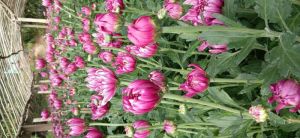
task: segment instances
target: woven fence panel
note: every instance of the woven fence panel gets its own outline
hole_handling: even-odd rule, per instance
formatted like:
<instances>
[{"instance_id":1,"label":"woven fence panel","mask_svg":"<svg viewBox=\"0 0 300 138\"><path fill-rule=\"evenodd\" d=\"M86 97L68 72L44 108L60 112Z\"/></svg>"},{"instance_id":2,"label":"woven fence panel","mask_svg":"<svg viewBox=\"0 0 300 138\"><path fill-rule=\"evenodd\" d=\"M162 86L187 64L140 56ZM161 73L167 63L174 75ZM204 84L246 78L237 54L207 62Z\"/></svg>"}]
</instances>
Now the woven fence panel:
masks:
<instances>
[{"instance_id":1,"label":"woven fence panel","mask_svg":"<svg viewBox=\"0 0 300 138\"><path fill-rule=\"evenodd\" d=\"M27 103L31 95L32 75L27 55L25 55L23 51L21 33L20 28L20 24L16 21L16 17L21 17L25 6L26 0L0 0L0 137L17 137L21 127L23 121L23 117L25 112Z\"/></svg>"}]
</instances>

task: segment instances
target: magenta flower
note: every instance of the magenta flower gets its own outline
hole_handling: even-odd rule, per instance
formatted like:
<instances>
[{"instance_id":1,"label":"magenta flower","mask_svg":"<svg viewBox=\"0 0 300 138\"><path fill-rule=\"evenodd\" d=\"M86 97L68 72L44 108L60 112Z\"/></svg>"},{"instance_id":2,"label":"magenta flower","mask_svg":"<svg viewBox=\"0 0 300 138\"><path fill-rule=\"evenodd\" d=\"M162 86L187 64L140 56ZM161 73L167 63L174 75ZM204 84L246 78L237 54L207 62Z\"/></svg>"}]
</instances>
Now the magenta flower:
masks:
<instances>
[{"instance_id":1,"label":"magenta flower","mask_svg":"<svg viewBox=\"0 0 300 138\"><path fill-rule=\"evenodd\" d=\"M91 109L92 115L92 120L97 120L102 118L108 113L109 109L109 103L108 101L105 105L101 105L103 101L103 97L99 95L92 95L91 98L91 103L89 104Z\"/></svg>"},{"instance_id":2,"label":"magenta flower","mask_svg":"<svg viewBox=\"0 0 300 138\"><path fill-rule=\"evenodd\" d=\"M89 127L91 128L88 128L88 132L85 137L86 138L104 138L104 134L100 131L93 127Z\"/></svg>"},{"instance_id":3,"label":"magenta flower","mask_svg":"<svg viewBox=\"0 0 300 138\"><path fill-rule=\"evenodd\" d=\"M44 109L41 113L42 120L43 119L45 120L49 118L50 114L48 110L46 109Z\"/></svg>"},{"instance_id":4,"label":"magenta flower","mask_svg":"<svg viewBox=\"0 0 300 138\"><path fill-rule=\"evenodd\" d=\"M62 101L58 99L54 99L53 102L53 107L57 110L61 109L62 107Z\"/></svg>"},{"instance_id":5,"label":"magenta flower","mask_svg":"<svg viewBox=\"0 0 300 138\"><path fill-rule=\"evenodd\" d=\"M82 24L83 30L84 32L88 32L90 29L90 22L89 18L82 18Z\"/></svg>"},{"instance_id":6,"label":"magenta flower","mask_svg":"<svg viewBox=\"0 0 300 138\"><path fill-rule=\"evenodd\" d=\"M63 56L60 60L60 66L62 69L66 69L71 62L66 58L64 57Z\"/></svg>"},{"instance_id":7,"label":"magenta flower","mask_svg":"<svg viewBox=\"0 0 300 138\"><path fill-rule=\"evenodd\" d=\"M150 130L137 130L140 129L147 128L151 126L152 125L148 124L150 123L144 120L137 120L139 121L135 121L133 124L133 127L135 130L133 137L136 138L147 138L150 134Z\"/></svg>"},{"instance_id":8,"label":"magenta flower","mask_svg":"<svg viewBox=\"0 0 300 138\"><path fill-rule=\"evenodd\" d=\"M134 45L139 46L144 46L155 42L156 32L156 27L154 22L150 16L141 16L133 21L128 27L128 38Z\"/></svg>"},{"instance_id":9,"label":"magenta flower","mask_svg":"<svg viewBox=\"0 0 300 138\"><path fill-rule=\"evenodd\" d=\"M223 25L223 23L215 18L213 15L215 13L222 13L222 9L224 2L223 0L197 0L199 1L191 0L187 0L183 3L186 4L193 5L189 10L181 19L182 20L186 22L190 22L194 25L196 26L197 25Z\"/></svg>"},{"instance_id":10,"label":"magenta flower","mask_svg":"<svg viewBox=\"0 0 300 138\"><path fill-rule=\"evenodd\" d=\"M123 2L123 0L105 0L106 11L107 10L109 12L118 13L122 13L123 9L124 11L125 6Z\"/></svg>"},{"instance_id":11,"label":"magenta flower","mask_svg":"<svg viewBox=\"0 0 300 138\"><path fill-rule=\"evenodd\" d=\"M47 91L48 89L48 85L46 84L41 84L39 87L40 91Z\"/></svg>"},{"instance_id":12,"label":"magenta flower","mask_svg":"<svg viewBox=\"0 0 300 138\"><path fill-rule=\"evenodd\" d=\"M55 86L53 87L60 86L61 85L63 80L62 80L61 76L60 76L57 74L50 74L49 78L51 82L51 86Z\"/></svg>"},{"instance_id":13,"label":"magenta flower","mask_svg":"<svg viewBox=\"0 0 300 138\"><path fill-rule=\"evenodd\" d=\"M106 104L107 102L111 100L114 95L115 95L117 86L117 81L118 81L115 75L112 71L107 68L100 68L102 69L95 68L92 68L88 69L88 76L85 81L88 83L87 86L90 90L96 91L98 94L99 95L103 96L103 99L101 104L102 106Z\"/></svg>"},{"instance_id":14,"label":"magenta flower","mask_svg":"<svg viewBox=\"0 0 300 138\"><path fill-rule=\"evenodd\" d=\"M75 56L75 62L74 60L76 67L80 68L84 68L85 67L85 63L83 58L79 56Z\"/></svg>"},{"instance_id":15,"label":"magenta flower","mask_svg":"<svg viewBox=\"0 0 300 138\"><path fill-rule=\"evenodd\" d=\"M68 120L67 123L67 124L70 129L69 135L74 136L79 136L83 133L84 133L86 125L85 127L85 121L83 119L77 118L72 118Z\"/></svg>"},{"instance_id":16,"label":"magenta flower","mask_svg":"<svg viewBox=\"0 0 300 138\"><path fill-rule=\"evenodd\" d=\"M46 7L50 7L52 4L52 0L42 0L42 5Z\"/></svg>"},{"instance_id":17,"label":"magenta flower","mask_svg":"<svg viewBox=\"0 0 300 138\"><path fill-rule=\"evenodd\" d=\"M70 63L65 69L64 71L66 75L69 75L77 71L78 67L77 68L76 63Z\"/></svg>"},{"instance_id":18,"label":"magenta flower","mask_svg":"<svg viewBox=\"0 0 300 138\"><path fill-rule=\"evenodd\" d=\"M165 10L167 11L169 16L173 19L179 19L181 17L183 10L182 6L178 3L176 2L172 2L169 0L165 0L164 5Z\"/></svg>"},{"instance_id":19,"label":"magenta flower","mask_svg":"<svg viewBox=\"0 0 300 138\"><path fill-rule=\"evenodd\" d=\"M122 43L122 38L112 38L115 37L120 37L121 35L122 34L114 33L110 33L103 31L102 32L98 32L98 33L92 35L96 38L96 43L102 47L111 47L120 48L122 46L123 42Z\"/></svg>"},{"instance_id":20,"label":"magenta flower","mask_svg":"<svg viewBox=\"0 0 300 138\"><path fill-rule=\"evenodd\" d=\"M49 63L56 61L55 60L54 55L51 53L46 53L45 58L45 60Z\"/></svg>"},{"instance_id":21,"label":"magenta flower","mask_svg":"<svg viewBox=\"0 0 300 138\"><path fill-rule=\"evenodd\" d=\"M150 44L145 46L140 46L130 45L125 48L128 52L136 56L144 58L148 58L152 57L156 54L158 49L158 44L156 43L152 43L154 44Z\"/></svg>"},{"instance_id":22,"label":"magenta flower","mask_svg":"<svg viewBox=\"0 0 300 138\"><path fill-rule=\"evenodd\" d=\"M139 115L144 114L151 111L155 108L158 103L160 99L161 89L156 85L150 81L148 80L136 80L131 83L127 87L122 90L122 98L123 108L126 112L130 112L136 115Z\"/></svg>"},{"instance_id":23,"label":"magenta flower","mask_svg":"<svg viewBox=\"0 0 300 138\"><path fill-rule=\"evenodd\" d=\"M189 73L188 73L186 81L182 84L180 85L179 89L184 90L182 91L188 92L184 95L187 97L192 97L199 93L201 93L205 91L208 88L209 84L209 80L206 75L206 73L202 68L195 64L190 64L189 67L193 67L196 69L194 69Z\"/></svg>"},{"instance_id":24,"label":"magenta flower","mask_svg":"<svg viewBox=\"0 0 300 138\"><path fill-rule=\"evenodd\" d=\"M117 14L113 13L106 13L104 14L101 13L97 14L95 18L94 23L97 27L96 30L99 32L103 31L112 33L117 31L116 30L118 29L119 25L119 16Z\"/></svg>"},{"instance_id":25,"label":"magenta flower","mask_svg":"<svg viewBox=\"0 0 300 138\"><path fill-rule=\"evenodd\" d=\"M148 76L149 80L158 86L163 90L165 89L166 83L165 77L164 74L159 71L152 71Z\"/></svg>"},{"instance_id":26,"label":"magenta flower","mask_svg":"<svg viewBox=\"0 0 300 138\"><path fill-rule=\"evenodd\" d=\"M39 70L45 68L47 63L44 59L40 58L36 60L36 66L35 66L37 70Z\"/></svg>"},{"instance_id":27,"label":"magenta flower","mask_svg":"<svg viewBox=\"0 0 300 138\"><path fill-rule=\"evenodd\" d=\"M83 50L89 54L96 54L97 52L98 51L96 46L91 42L86 42L88 43L84 43L82 49L83 47Z\"/></svg>"},{"instance_id":28,"label":"magenta flower","mask_svg":"<svg viewBox=\"0 0 300 138\"><path fill-rule=\"evenodd\" d=\"M268 116L268 115L265 109L260 105L256 106L253 106L249 108L249 114L255 119L257 123L264 122L267 120Z\"/></svg>"},{"instance_id":29,"label":"magenta flower","mask_svg":"<svg viewBox=\"0 0 300 138\"><path fill-rule=\"evenodd\" d=\"M122 52L119 52L116 58L115 59L115 63L113 64L116 68L116 74L121 74L130 73L134 71L135 71L136 67L136 60L131 54Z\"/></svg>"},{"instance_id":30,"label":"magenta flower","mask_svg":"<svg viewBox=\"0 0 300 138\"><path fill-rule=\"evenodd\" d=\"M272 104L275 100L278 104L276 110L277 113L282 109L287 106L291 106L295 107L289 110L292 112L297 112L300 108L300 85L294 80L282 80L278 82L270 85L270 89L273 95L273 96L269 98L268 102Z\"/></svg>"},{"instance_id":31,"label":"magenta flower","mask_svg":"<svg viewBox=\"0 0 300 138\"><path fill-rule=\"evenodd\" d=\"M198 47L198 51L201 52L202 52L206 49L208 48L210 53L214 54L218 54L223 53L228 51L228 49L227 44L217 45L212 45L207 42L208 41L203 41L203 43Z\"/></svg>"},{"instance_id":32,"label":"magenta flower","mask_svg":"<svg viewBox=\"0 0 300 138\"><path fill-rule=\"evenodd\" d=\"M84 43L91 43L92 42L92 38L90 34L86 32L82 32L84 33L80 33L78 36L79 42L83 44Z\"/></svg>"},{"instance_id":33,"label":"magenta flower","mask_svg":"<svg viewBox=\"0 0 300 138\"><path fill-rule=\"evenodd\" d=\"M81 12L87 16L91 15L91 9L89 7L85 6L84 5L81 9Z\"/></svg>"},{"instance_id":34,"label":"magenta flower","mask_svg":"<svg viewBox=\"0 0 300 138\"><path fill-rule=\"evenodd\" d=\"M98 59L99 58L105 63L111 63L113 60L115 56L112 52L110 52L104 51L106 52L102 52L98 55Z\"/></svg>"},{"instance_id":35,"label":"magenta flower","mask_svg":"<svg viewBox=\"0 0 300 138\"><path fill-rule=\"evenodd\" d=\"M71 39L70 41L69 39L69 44L72 48L73 47L77 46L77 41L75 39Z\"/></svg>"},{"instance_id":36,"label":"magenta flower","mask_svg":"<svg viewBox=\"0 0 300 138\"><path fill-rule=\"evenodd\" d=\"M40 72L40 75L43 79L44 78L48 77L48 73L44 72Z\"/></svg>"},{"instance_id":37,"label":"magenta flower","mask_svg":"<svg viewBox=\"0 0 300 138\"><path fill-rule=\"evenodd\" d=\"M57 17L53 17L55 18L53 19L56 24L59 24L61 22L61 18L59 16L55 16Z\"/></svg>"},{"instance_id":38,"label":"magenta flower","mask_svg":"<svg viewBox=\"0 0 300 138\"><path fill-rule=\"evenodd\" d=\"M166 133L170 134L174 134L176 132L176 128L175 124L171 121L167 120L165 120L163 124L163 127Z\"/></svg>"}]
</instances>

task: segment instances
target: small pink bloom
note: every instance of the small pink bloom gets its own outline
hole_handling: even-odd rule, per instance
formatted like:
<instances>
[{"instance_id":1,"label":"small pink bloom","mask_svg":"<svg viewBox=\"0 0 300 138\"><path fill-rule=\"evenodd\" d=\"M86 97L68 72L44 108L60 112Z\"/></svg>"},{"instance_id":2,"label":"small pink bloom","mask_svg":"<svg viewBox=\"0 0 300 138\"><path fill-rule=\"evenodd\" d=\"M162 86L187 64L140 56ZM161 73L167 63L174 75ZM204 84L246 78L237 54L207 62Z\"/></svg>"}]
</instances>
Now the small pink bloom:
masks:
<instances>
[{"instance_id":1,"label":"small pink bloom","mask_svg":"<svg viewBox=\"0 0 300 138\"><path fill-rule=\"evenodd\" d=\"M116 58L115 59L115 63L113 64L116 68L116 74L120 74L131 73L131 72L135 71L136 67L136 61L134 57L130 54L129 53L119 52Z\"/></svg>"},{"instance_id":2,"label":"small pink bloom","mask_svg":"<svg viewBox=\"0 0 300 138\"><path fill-rule=\"evenodd\" d=\"M82 18L82 24L83 30L84 32L88 32L90 29L90 22L89 18Z\"/></svg>"},{"instance_id":3,"label":"small pink bloom","mask_svg":"<svg viewBox=\"0 0 300 138\"><path fill-rule=\"evenodd\" d=\"M85 63L83 58L79 56L75 56L75 61L74 61L77 67L80 68L84 68L85 67Z\"/></svg>"},{"instance_id":4,"label":"small pink bloom","mask_svg":"<svg viewBox=\"0 0 300 138\"><path fill-rule=\"evenodd\" d=\"M289 110L292 112L297 112L300 108L300 85L294 80L282 80L278 82L270 85L270 89L273 95L274 96L270 97L268 102L271 103L275 101L278 103L276 110L277 113L282 109L287 106L291 106L295 107Z\"/></svg>"},{"instance_id":5,"label":"small pink bloom","mask_svg":"<svg viewBox=\"0 0 300 138\"><path fill-rule=\"evenodd\" d=\"M81 9L81 12L87 16L91 15L91 9L89 7L85 6L84 5Z\"/></svg>"},{"instance_id":6,"label":"small pink bloom","mask_svg":"<svg viewBox=\"0 0 300 138\"><path fill-rule=\"evenodd\" d=\"M77 67L75 63L71 63L65 68L64 72L68 75L69 75L77 71L78 68Z\"/></svg>"},{"instance_id":7,"label":"small pink bloom","mask_svg":"<svg viewBox=\"0 0 300 138\"><path fill-rule=\"evenodd\" d=\"M47 63L44 59L40 58L36 60L36 66L35 66L37 70L39 70L45 68Z\"/></svg>"},{"instance_id":8,"label":"small pink bloom","mask_svg":"<svg viewBox=\"0 0 300 138\"><path fill-rule=\"evenodd\" d=\"M95 45L91 42L89 43L84 43L83 46L83 50L88 53L91 54L96 54L97 53L97 49Z\"/></svg>"},{"instance_id":9,"label":"small pink bloom","mask_svg":"<svg viewBox=\"0 0 300 138\"><path fill-rule=\"evenodd\" d=\"M104 138L104 134L100 131L93 127L89 127L91 128L88 128L88 132L86 136L84 137L87 138Z\"/></svg>"},{"instance_id":10,"label":"small pink bloom","mask_svg":"<svg viewBox=\"0 0 300 138\"><path fill-rule=\"evenodd\" d=\"M117 86L117 79L115 75L112 71L107 68L99 68L101 69L95 68L92 68L88 69L88 76L85 81L88 83L87 86L90 90L96 91L98 94L99 95L103 96L103 99L101 104L102 106L104 105L111 100L114 95L115 95Z\"/></svg>"},{"instance_id":11,"label":"small pink bloom","mask_svg":"<svg viewBox=\"0 0 300 138\"><path fill-rule=\"evenodd\" d=\"M67 68L70 63L71 62L67 59L68 58L62 57L60 61L60 67L63 69Z\"/></svg>"},{"instance_id":12,"label":"small pink bloom","mask_svg":"<svg viewBox=\"0 0 300 138\"><path fill-rule=\"evenodd\" d=\"M166 82L164 74L159 71L152 71L148 76L149 80L158 86L163 90L165 89L166 84L165 80Z\"/></svg>"},{"instance_id":13,"label":"small pink bloom","mask_svg":"<svg viewBox=\"0 0 300 138\"><path fill-rule=\"evenodd\" d=\"M42 5L46 7L50 7L52 4L52 0L42 0Z\"/></svg>"},{"instance_id":14,"label":"small pink bloom","mask_svg":"<svg viewBox=\"0 0 300 138\"><path fill-rule=\"evenodd\" d=\"M51 82L51 86L55 86L53 87L60 86L61 85L63 80L62 79L58 74L51 74L49 78Z\"/></svg>"},{"instance_id":15,"label":"small pink bloom","mask_svg":"<svg viewBox=\"0 0 300 138\"><path fill-rule=\"evenodd\" d=\"M43 79L44 78L48 77L48 73L44 72L40 72L40 75Z\"/></svg>"},{"instance_id":16,"label":"small pink bloom","mask_svg":"<svg viewBox=\"0 0 300 138\"><path fill-rule=\"evenodd\" d=\"M47 84L42 84L39 86L40 90L41 91L47 91L49 89Z\"/></svg>"},{"instance_id":17,"label":"small pink bloom","mask_svg":"<svg viewBox=\"0 0 300 138\"><path fill-rule=\"evenodd\" d=\"M45 120L49 118L50 114L48 110L46 109L44 109L41 113L42 120L43 119Z\"/></svg>"},{"instance_id":18,"label":"small pink bloom","mask_svg":"<svg viewBox=\"0 0 300 138\"><path fill-rule=\"evenodd\" d=\"M71 39L69 42L69 44L72 48L73 47L77 46L77 41L75 39Z\"/></svg>"},{"instance_id":19,"label":"small pink bloom","mask_svg":"<svg viewBox=\"0 0 300 138\"><path fill-rule=\"evenodd\" d=\"M140 46L130 45L125 48L127 51L136 56L138 56L144 58L149 58L154 56L157 52L158 48L158 44L156 43L152 44L149 44L145 46Z\"/></svg>"},{"instance_id":20,"label":"small pink bloom","mask_svg":"<svg viewBox=\"0 0 300 138\"><path fill-rule=\"evenodd\" d=\"M170 0L165 0L164 5L164 7L168 13L169 16L173 19L179 19L181 17L183 10L182 6L178 3L174 2L176 3L172 3L168 1Z\"/></svg>"},{"instance_id":21,"label":"small pink bloom","mask_svg":"<svg viewBox=\"0 0 300 138\"><path fill-rule=\"evenodd\" d=\"M59 24L61 20L62 19L58 16L55 16L57 17L53 17L55 18L53 19L56 24Z\"/></svg>"},{"instance_id":22,"label":"small pink bloom","mask_svg":"<svg viewBox=\"0 0 300 138\"><path fill-rule=\"evenodd\" d=\"M73 86L71 89L70 87L69 94L70 96L74 96L76 92L76 90Z\"/></svg>"},{"instance_id":23,"label":"small pink bloom","mask_svg":"<svg viewBox=\"0 0 300 138\"><path fill-rule=\"evenodd\" d=\"M105 105L101 105L101 104L103 101L103 97L99 95L92 95L91 97L91 101L90 106L92 114L92 120L97 120L102 118L108 113L109 109L109 105L108 101Z\"/></svg>"},{"instance_id":24,"label":"small pink bloom","mask_svg":"<svg viewBox=\"0 0 300 138\"><path fill-rule=\"evenodd\" d=\"M171 121L167 120L165 120L163 126L164 129L166 133L170 134L174 134L176 132L176 128L175 124Z\"/></svg>"},{"instance_id":25,"label":"small pink bloom","mask_svg":"<svg viewBox=\"0 0 300 138\"><path fill-rule=\"evenodd\" d=\"M253 106L249 108L249 114L255 119L257 123L265 122L267 120L268 116L268 115L265 109L260 105L256 106Z\"/></svg>"},{"instance_id":26,"label":"small pink bloom","mask_svg":"<svg viewBox=\"0 0 300 138\"><path fill-rule=\"evenodd\" d=\"M147 138L149 136L151 131L149 130L137 130L140 129L151 127L151 125L149 124L150 123L144 120L138 120L137 122L136 120L133 124L133 128L135 129L134 136L132 137L137 138Z\"/></svg>"},{"instance_id":27,"label":"small pink bloom","mask_svg":"<svg viewBox=\"0 0 300 138\"><path fill-rule=\"evenodd\" d=\"M95 29L99 32L103 31L111 33L116 32L117 28L118 30L119 24L119 16L117 14L113 13L106 13L104 14L100 13L98 14L97 14L95 18L94 23L96 26L97 28Z\"/></svg>"},{"instance_id":28,"label":"small pink bloom","mask_svg":"<svg viewBox=\"0 0 300 138\"><path fill-rule=\"evenodd\" d=\"M156 85L150 81L148 80L136 80L131 83L127 87L122 90L122 98L123 108L126 112L130 112L136 115L141 115L151 111L155 108L158 103L160 99L161 89Z\"/></svg>"},{"instance_id":29,"label":"small pink bloom","mask_svg":"<svg viewBox=\"0 0 300 138\"><path fill-rule=\"evenodd\" d=\"M118 13L122 13L123 9L124 11L125 6L123 2L123 0L105 0L106 11L107 10L109 12Z\"/></svg>"},{"instance_id":30,"label":"small pink bloom","mask_svg":"<svg viewBox=\"0 0 300 138\"><path fill-rule=\"evenodd\" d=\"M133 21L128 27L128 39L135 45L140 46L144 46L155 42L156 32L156 27L154 22L150 16L141 16Z\"/></svg>"},{"instance_id":31,"label":"small pink bloom","mask_svg":"<svg viewBox=\"0 0 300 138\"><path fill-rule=\"evenodd\" d=\"M121 34L115 33L109 33L104 31L100 31L102 32L99 32L92 35L96 38L96 43L102 47L112 47L119 48L121 47L123 42L122 43L122 38L114 38L112 37L117 37L121 36Z\"/></svg>"},{"instance_id":32,"label":"small pink bloom","mask_svg":"<svg viewBox=\"0 0 300 138\"><path fill-rule=\"evenodd\" d=\"M56 110L58 110L62 108L62 101L58 99L54 99L53 101L53 105Z\"/></svg>"},{"instance_id":33,"label":"small pink bloom","mask_svg":"<svg viewBox=\"0 0 300 138\"><path fill-rule=\"evenodd\" d=\"M210 44L206 41L205 41L198 47L198 51L200 52L204 52L203 51L208 48L210 53L214 54L218 54L223 53L228 51L228 49L227 44L217 45L212 45Z\"/></svg>"},{"instance_id":34,"label":"small pink bloom","mask_svg":"<svg viewBox=\"0 0 300 138\"><path fill-rule=\"evenodd\" d=\"M72 114L76 116L80 115L79 114L79 109L76 107L72 107L71 110Z\"/></svg>"},{"instance_id":35,"label":"small pink bloom","mask_svg":"<svg viewBox=\"0 0 300 138\"><path fill-rule=\"evenodd\" d=\"M113 60L115 56L112 52L110 52L104 51L106 52L102 52L98 55L98 59L99 58L105 63L111 63Z\"/></svg>"},{"instance_id":36,"label":"small pink bloom","mask_svg":"<svg viewBox=\"0 0 300 138\"><path fill-rule=\"evenodd\" d=\"M84 33L80 33L78 36L79 42L82 43L91 43L92 42L92 38L90 34L86 32L82 32Z\"/></svg>"},{"instance_id":37,"label":"small pink bloom","mask_svg":"<svg viewBox=\"0 0 300 138\"><path fill-rule=\"evenodd\" d=\"M199 93L201 93L205 91L208 88L209 84L209 80L206 75L206 73L202 68L195 64L190 64L189 67L193 67L196 69L194 69L189 73L188 73L186 81L182 84L180 85L179 89L184 90L182 91L188 92L184 95L187 97L192 97Z\"/></svg>"},{"instance_id":38,"label":"small pink bloom","mask_svg":"<svg viewBox=\"0 0 300 138\"><path fill-rule=\"evenodd\" d=\"M54 8L55 12L60 13L61 9L62 9L62 5L60 1L58 0L54 0Z\"/></svg>"},{"instance_id":39,"label":"small pink bloom","mask_svg":"<svg viewBox=\"0 0 300 138\"><path fill-rule=\"evenodd\" d=\"M71 118L73 119L69 119L67 122L67 124L70 129L69 135L74 136L79 136L83 133L84 133L86 125L85 127L85 121L83 119L77 118Z\"/></svg>"}]
</instances>

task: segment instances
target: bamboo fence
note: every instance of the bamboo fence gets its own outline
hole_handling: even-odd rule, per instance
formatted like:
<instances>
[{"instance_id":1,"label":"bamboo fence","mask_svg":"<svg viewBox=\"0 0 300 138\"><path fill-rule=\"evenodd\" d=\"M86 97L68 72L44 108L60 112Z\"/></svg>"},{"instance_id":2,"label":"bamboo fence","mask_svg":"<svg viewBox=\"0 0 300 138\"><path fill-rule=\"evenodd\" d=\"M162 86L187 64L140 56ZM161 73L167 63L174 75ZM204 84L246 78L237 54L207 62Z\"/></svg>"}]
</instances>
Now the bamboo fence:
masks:
<instances>
[{"instance_id":1,"label":"bamboo fence","mask_svg":"<svg viewBox=\"0 0 300 138\"><path fill-rule=\"evenodd\" d=\"M0 0L0 138L11 137L18 137L21 127L26 115L26 106L31 96L31 90L33 78L32 72L29 65L27 56L23 50L21 34L21 25L19 21L18 22L18 17L22 17L22 14L25 6L26 0Z\"/></svg>"}]
</instances>

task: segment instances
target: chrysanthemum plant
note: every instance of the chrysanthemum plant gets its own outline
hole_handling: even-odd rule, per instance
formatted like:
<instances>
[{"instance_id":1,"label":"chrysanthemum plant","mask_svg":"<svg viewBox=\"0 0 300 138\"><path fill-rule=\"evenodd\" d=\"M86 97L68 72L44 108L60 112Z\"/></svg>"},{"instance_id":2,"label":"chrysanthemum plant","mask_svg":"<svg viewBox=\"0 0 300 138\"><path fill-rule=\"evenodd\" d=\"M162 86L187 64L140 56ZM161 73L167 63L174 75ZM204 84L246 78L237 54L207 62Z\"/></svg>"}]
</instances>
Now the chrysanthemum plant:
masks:
<instances>
[{"instance_id":1,"label":"chrysanthemum plant","mask_svg":"<svg viewBox=\"0 0 300 138\"><path fill-rule=\"evenodd\" d=\"M57 137L65 137L74 136L91 138L112 137L158 138L163 137L191 137L195 138L204 137L234 137L238 138L253 137L300 137L300 119L299 115L300 103L300 85L298 81L300 77L300 28L299 1L293 0L141 0L43 0L42 4L45 8L45 15L49 21L45 38L47 42L47 53L45 59L37 60L37 68L42 77L49 77L50 82L49 108L41 112L44 119L50 117L53 123L53 131Z\"/></svg>"}]
</instances>

